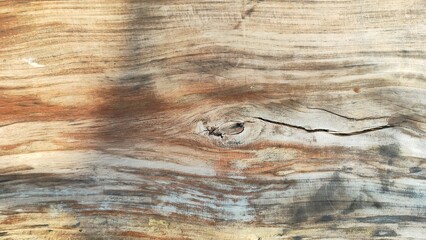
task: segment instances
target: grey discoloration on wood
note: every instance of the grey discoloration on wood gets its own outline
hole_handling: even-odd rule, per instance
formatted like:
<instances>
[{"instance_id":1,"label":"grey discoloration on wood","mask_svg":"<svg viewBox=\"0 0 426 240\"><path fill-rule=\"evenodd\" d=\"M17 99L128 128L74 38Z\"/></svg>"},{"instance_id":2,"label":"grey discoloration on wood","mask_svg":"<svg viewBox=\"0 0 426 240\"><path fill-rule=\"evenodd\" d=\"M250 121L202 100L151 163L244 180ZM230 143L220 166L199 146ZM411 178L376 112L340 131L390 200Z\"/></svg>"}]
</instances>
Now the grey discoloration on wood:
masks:
<instances>
[{"instance_id":1,"label":"grey discoloration on wood","mask_svg":"<svg viewBox=\"0 0 426 240\"><path fill-rule=\"evenodd\" d=\"M386 229L378 229L374 231L372 236L375 237L393 237L397 236L396 232L394 230Z\"/></svg>"}]
</instances>

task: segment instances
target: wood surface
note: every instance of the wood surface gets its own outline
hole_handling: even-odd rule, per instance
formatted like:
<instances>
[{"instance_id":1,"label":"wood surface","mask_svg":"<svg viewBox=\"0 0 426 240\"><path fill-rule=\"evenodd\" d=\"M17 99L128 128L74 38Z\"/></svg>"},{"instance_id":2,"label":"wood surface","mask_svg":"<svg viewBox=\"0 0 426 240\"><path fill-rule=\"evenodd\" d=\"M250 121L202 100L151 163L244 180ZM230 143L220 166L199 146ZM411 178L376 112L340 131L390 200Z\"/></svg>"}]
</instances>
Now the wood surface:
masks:
<instances>
[{"instance_id":1,"label":"wood surface","mask_svg":"<svg viewBox=\"0 0 426 240\"><path fill-rule=\"evenodd\" d=\"M426 239L426 1L422 0L171 0L1 0L0 5L0 239L171 239L255 239Z\"/></svg>"}]
</instances>

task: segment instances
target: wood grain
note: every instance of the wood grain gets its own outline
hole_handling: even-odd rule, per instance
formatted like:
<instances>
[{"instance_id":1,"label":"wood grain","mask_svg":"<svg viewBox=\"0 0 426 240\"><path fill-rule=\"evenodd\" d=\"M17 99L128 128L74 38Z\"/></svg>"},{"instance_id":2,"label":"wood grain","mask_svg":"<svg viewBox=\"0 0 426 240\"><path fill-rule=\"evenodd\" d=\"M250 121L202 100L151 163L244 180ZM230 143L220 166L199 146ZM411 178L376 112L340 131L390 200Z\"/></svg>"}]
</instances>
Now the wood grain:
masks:
<instances>
[{"instance_id":1,"label":"wood grain","mask_svg":"<svg viewBox=\"0 0 426 240\"><path fill-rule=\"evenodd\" d=\"M201 0L113 0L78 1L74 0L2 0L0 7L0 239L343 239L425 239L426 233L426 107L426 4L424 0L355 1Z\"/></svg>"}]
</instances>

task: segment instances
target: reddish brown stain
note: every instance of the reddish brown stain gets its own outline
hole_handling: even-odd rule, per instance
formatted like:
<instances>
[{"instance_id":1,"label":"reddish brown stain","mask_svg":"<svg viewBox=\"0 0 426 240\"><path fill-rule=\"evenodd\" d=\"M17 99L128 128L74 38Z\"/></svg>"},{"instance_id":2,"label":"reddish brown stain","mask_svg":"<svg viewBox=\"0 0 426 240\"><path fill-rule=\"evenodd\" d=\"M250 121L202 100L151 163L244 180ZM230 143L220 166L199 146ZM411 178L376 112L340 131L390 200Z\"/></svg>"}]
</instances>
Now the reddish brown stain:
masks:
<instances>
[{"instance_id":1,"label":"reddish brown stain","mask_svg":"<svg viewBox=\"0 0 426 240\"><path fill-rule=\"evenodd\" d=\"M73 120L90 118L91 108L72 107L67 107L46 103L41 101L40 98L35 95L26 95L24 96L3 94L0 98L0 122L13 121L13 122L28 121L32 122L39 121Z\"/></svg>"},{"instance_id":2,"label":"reddish brown stain","mask_svg":"<svg viewBox=\"0 0 426 240\"><path fill-rule=\"evenodd\" d=\"M10 151L24 145L26 143L21 143L17 144L7 145L1 146L1 150L6 151ZM0 155L2 155L1 152Z\"/></svg>"},{"instance_id":3,"label":"reddish brown stain","mask_svg":"<svg viewBox=\"0 0 426 240\"><path fill-rule=\"evenodd\" d=\"M4 221L0 222L0 224L10 225L12 224L16 224L22 222L26 220L26 218L19 215L10 215L12 216L8 216Z\"/></svg>"},{"instance_id":4,"label":"reddish brown stain","mask_svg":"<svg viewBox=\"0 0 426 240\"><path fill-rule=\"evenodd\" d=\"M353 91L356 93L359 93L360 92L360 88L356 87L354 89L353 87Z\"/></svg>"}]
</instances>

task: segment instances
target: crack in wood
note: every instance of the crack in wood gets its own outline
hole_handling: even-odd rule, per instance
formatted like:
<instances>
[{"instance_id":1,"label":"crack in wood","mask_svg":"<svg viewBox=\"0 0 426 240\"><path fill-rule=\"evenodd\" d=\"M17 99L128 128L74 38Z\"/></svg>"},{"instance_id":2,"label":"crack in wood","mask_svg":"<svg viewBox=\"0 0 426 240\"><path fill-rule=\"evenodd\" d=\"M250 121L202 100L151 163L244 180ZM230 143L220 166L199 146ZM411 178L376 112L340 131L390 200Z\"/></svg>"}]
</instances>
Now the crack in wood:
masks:
<instances>
[{"instance_id":1,"label":"crack in wood","mask_svg":"<svg viewBox=\"0 0 426 240\"><path fill-rule=\"evenodd\" d=\"M323 128L318 128L312 129L305 127L297 125L281 122L276 121L260 117L253 117L260 120L266 122L274 124L281 125L306 131L306 132L310 133L317 132L323 132L338 136L349 136L358 135L371 132L390 128L397 127L396 125L392 124L388 124L370 128L349 132L341 132L334 130Z\"/></svg>"},{"instance_id":2,"label":"crack in wood","mask_svg":"<svg viewBox=\"0 0 426 240\"><path fill-rule=\"evenodd\" d=\"M321 108L311 107L306 107L306 108L314 110L318 110L326 112L342 118L344 118L348 120L355 121L373 120L386 119L391 117L389 116L371 117L367 117L359 118L351 117L339 114L329 110Z\"/></svg>"}]
</instances>

